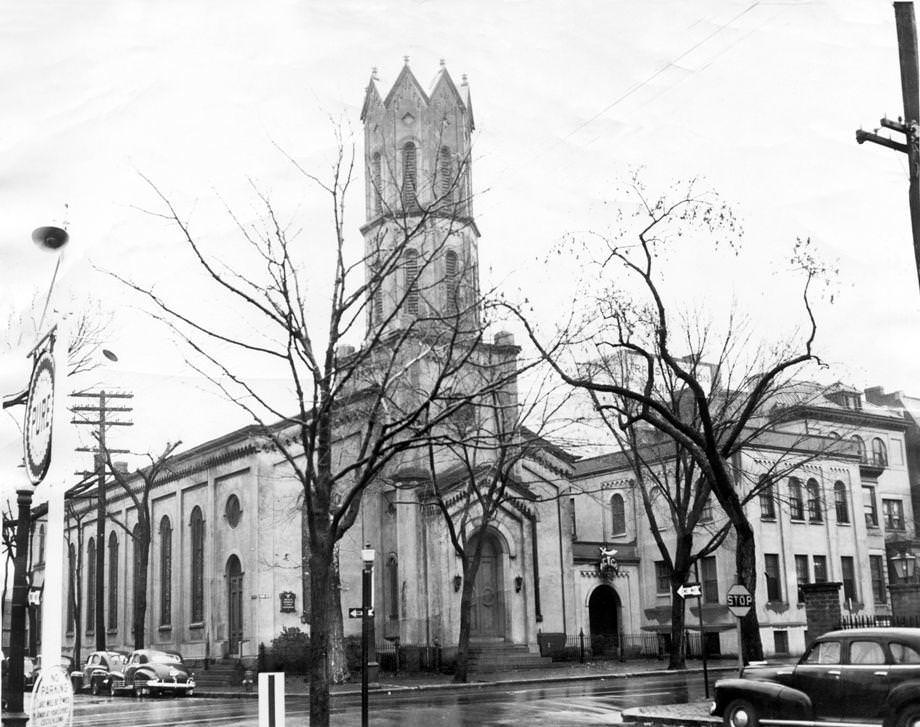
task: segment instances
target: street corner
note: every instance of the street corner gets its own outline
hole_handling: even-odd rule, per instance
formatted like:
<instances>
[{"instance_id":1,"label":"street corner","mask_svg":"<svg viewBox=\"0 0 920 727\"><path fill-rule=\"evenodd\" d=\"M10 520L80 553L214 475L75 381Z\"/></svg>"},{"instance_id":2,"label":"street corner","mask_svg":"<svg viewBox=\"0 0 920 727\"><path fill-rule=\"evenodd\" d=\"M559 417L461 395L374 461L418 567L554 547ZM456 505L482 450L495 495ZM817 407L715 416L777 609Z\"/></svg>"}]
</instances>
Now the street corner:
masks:
<instances>
[{"instance_id":1,"label":"street corner","mask_svg":"<svg viewBox=\"0 0 920 727\"><path fill-rule=\"evenodd\" d=\"M683 725L698 727L704 725L720 725L722 720L709 714L710 700L704 700L687 703L674 704L650 705L626 709L621 714L622 722L648 727Z\"/></svg>"}]
</instances>

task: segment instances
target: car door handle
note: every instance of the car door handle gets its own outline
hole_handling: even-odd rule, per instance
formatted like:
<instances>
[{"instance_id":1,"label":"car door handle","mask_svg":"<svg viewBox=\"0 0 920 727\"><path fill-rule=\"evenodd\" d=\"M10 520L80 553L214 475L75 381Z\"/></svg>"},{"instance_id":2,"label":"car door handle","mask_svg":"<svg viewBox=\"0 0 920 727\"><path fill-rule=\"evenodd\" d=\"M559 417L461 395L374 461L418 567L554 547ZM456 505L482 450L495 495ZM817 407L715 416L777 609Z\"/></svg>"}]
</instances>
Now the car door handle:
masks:
<instances>
[{"instance_id":1,"label":"car door handle","mask_svg":"<svg viewBox=\"0 0 920 727\"><path fill-rule=\"evenodd\" d=\"M874 674L873 675L881 676L885 676L887 675L887 671L876 671L872 673Z\"/></svg>"},{"instance_id":2,"label":"car door handle","mask_svg":"<svg viewBox=\"0 0 920 727\"><path fill-rule=\"evenodd\" d=\"M830 670L829 669L828 674L834 676L840 676L841 672L838 670Z\"/></svg>"}]
</instances>

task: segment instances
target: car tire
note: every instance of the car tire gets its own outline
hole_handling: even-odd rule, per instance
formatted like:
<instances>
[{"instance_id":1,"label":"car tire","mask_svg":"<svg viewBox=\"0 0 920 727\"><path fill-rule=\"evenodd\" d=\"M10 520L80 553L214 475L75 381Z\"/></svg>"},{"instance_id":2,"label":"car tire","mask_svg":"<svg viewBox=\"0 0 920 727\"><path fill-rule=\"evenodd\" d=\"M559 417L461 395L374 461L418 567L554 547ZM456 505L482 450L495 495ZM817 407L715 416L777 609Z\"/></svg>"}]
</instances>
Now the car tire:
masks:
<instances>
[{"instance_id":1,"label":"car tire","mask_svg":"<svg viewBox=\"0 0 920 727\"><path fill-rule=\"evenodd\" d=\"M117 693L114 679L110 678L109 682L108 691L108 695L111 697L115 697Z\"/></svg>"},{"instance_id":2,"label":"car tire","mask_svg":"<svg viewBox=\"0 0 920 727\"><path fill-rule=\"evenodd\" d=\"M91 682L91 686L90 691L93 696L98 696L101 690L101 686L99 680L94 678Z\"/></svg>"},{"instance_id":3,"label":"car tire","mask_svg":"<svg viewBox=\"0 0 920 727\"><path fill-rule=\"evenodd\" d=\"M140 698L144 696L144 691L146 687L147 676L135 678L133 688L134 696Z\"/></svg>"},{"instance_id":4,"label":"car tire","mask_svg":"<svg viewBox=\"0 0 920 727\"><path fill-rule=\"evenodd\" d=\"M895 725L897 727L920 727L920 703L913 703L906 706L898 713Z\"/></svg>"},{"instance_id":5,"label":"car tire","mask_svg":"<svg viewBox=\"0 0 920 727\"><path fill-rule=\"evenodd\" d=\"M759 717L756 709L749 701L742 699L736 699L729 703L724 712L723 723L726 727L759 727Z\"/></svg>"}]
</instances>

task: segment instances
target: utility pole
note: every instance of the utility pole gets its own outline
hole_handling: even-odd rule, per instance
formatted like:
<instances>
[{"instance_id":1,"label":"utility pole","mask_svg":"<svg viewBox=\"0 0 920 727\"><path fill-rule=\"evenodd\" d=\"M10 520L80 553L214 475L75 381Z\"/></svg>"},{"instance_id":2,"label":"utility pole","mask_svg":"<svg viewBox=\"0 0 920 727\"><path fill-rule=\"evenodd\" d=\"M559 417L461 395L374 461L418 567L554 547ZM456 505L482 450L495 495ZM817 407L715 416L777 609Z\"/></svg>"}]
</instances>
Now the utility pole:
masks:
<instances>
[{"instance_id":1,"label":"utility pole","mask_svg":"<svg viewBox=\"0 0 920 727\"><path fill-rule=\"evenodd\" d=\"M901 142L878 134L861 130L856 131L856 141L860 144L869 141L906 154L908 158L909 188L909 204L915 260L919 279L920 275L920 127L920 91L918 87L918 47L913 2L894 2L904 116L892 121L884 117L880 121L881 127L904 134L905 141Z\"/></svg>"},{"instance_id":2,"label":"utility pole","mask_svg":"<svg viewBox=\"0 0 920 727\"><path fill-rule=\"evenodd\" d=\"M109 418L107 414L116 412L122 414L133 411L132 407L124 406L111 406L109 399L132 399L134 394L121 392L107 392L102 390L97 392L75 392L70 396L97 399L97 404L73 406L71 410L76 416L72 424L96 426L95 438L98 444L94 447L78 447L77 451L92 452L94 456L94 467L96 479L96 525L94 603L94 623L96 650L106 650L105 595L105 571L106 543L105 539L107 510L106 483L106 455L113 453L127 453L129 450L117 450L108 448L106 442L106 431L109 426L132 426L133 422ZM95 419L86 418L92 413L99 417ZM90 476L94 473L80 473Z\"/></svg>"}]
</instances>

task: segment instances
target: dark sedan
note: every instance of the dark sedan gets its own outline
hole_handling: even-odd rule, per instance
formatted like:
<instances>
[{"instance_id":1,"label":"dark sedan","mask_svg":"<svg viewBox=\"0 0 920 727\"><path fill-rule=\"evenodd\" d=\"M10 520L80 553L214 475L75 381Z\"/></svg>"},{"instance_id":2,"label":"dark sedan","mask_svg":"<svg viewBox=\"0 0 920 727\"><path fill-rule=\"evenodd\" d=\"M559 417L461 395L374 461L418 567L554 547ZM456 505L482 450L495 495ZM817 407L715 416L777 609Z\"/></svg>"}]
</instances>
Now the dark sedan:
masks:
<instances>
[{"instance_id":1,"label":"dark sedan","mask_svg":"<svg viewBox=\"0 0 920 727\"><path fill-rule=\"evenodd\" d=\"M96 651L89 655L82 670L71 672L71 678L75 691L88 690L94 695L106 692L111 693L110 685L112 672L123 673L128 657L128 653L115 651Z\"/></svg>"},{"instance_id":2,"label":"dark sedan","mask_svg":"<svg viewBox=\"0 0 920 727\"><path fill-rule=\"evenodd\" d=\"M745 667L741 678L720 680L716 684L712 714L722 717L727 727L756 727L760 723L804 724L819 721L854 721L864 724L881 724L887 727L920 727L920 628L871 628L829 632L817 639L795 665Z\"/></svg>"},{"instance_id":3,"label":"dark sedan","mask_svg":"<svg viewBox=\"0 0 920 727\"><path fill-rule=\"evenodd\" d=\"M130 691L137 697L167 693L192 695L195 687L194 675L188 669L179 653L148 649L133 651L121 671L113 671L109 686L110 694L114 695L120 691Z\"/></svg>"}]
</instances>

